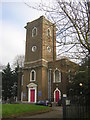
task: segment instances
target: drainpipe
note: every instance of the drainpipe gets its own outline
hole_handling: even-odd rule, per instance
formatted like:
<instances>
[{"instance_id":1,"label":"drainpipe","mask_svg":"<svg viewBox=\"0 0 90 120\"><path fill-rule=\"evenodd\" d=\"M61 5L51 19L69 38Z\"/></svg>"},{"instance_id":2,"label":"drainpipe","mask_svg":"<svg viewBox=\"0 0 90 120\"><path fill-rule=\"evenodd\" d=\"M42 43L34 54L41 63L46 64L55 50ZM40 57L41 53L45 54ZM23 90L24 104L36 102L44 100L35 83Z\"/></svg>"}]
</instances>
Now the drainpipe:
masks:
<instances>
[{"instance_id":1,"label":"drainpipe","mask_svg":"<svg viewBox=\"0 0 90 120\"><path fill-rule=\"evenodd\" d=\"M54 23L53 25L53 63L55 60L55 50L54 39Z\"/></svg>"}]
</instances>

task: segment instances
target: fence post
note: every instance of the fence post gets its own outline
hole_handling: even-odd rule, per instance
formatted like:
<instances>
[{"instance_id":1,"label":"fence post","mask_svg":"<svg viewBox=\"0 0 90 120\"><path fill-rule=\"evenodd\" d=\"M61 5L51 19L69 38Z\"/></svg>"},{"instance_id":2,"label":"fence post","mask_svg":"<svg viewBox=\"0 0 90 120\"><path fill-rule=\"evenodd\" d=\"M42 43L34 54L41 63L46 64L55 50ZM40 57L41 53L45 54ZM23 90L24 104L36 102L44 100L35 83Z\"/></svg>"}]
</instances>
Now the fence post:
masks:
<instances>
[{"instance_id":1,"label":"fence post","mask_svg":"<svg viewBox=\"0 0 90 120\"><path fill-rule=\"evenodd\" d=\"M63 102L62 100L63 108L63 120L67 119L66 118L66 94L63 94Z\"/></svg>"}]
</instances>

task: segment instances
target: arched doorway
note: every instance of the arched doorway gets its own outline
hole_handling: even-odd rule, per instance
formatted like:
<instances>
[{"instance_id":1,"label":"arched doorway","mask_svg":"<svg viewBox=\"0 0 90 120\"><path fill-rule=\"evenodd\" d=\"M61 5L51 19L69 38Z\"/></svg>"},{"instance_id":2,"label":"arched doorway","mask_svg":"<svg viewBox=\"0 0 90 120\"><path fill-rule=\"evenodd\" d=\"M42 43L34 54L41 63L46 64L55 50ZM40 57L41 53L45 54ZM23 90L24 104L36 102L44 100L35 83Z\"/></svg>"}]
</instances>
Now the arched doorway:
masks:
<instances>
[{"instance_id":1,"label":"arched doorway","mask_svg":"<svg viewBox=\"0 0 90 120\"><path fill-rule=\"evenodd\" d=\"M36 103L37 99L37 85L33 83L31 83L27 85L28 89L28 102L32 103Z\"/></svg>"},{"instance_id":2,"label":"arched doorway","mask_svg":"<svg viewBox=\"0 0 90 120\"><path fill-rule=\"evenodd\" d=\"M58 102L59 99L61 99L61 93L59 89L57 87L54 92L54 102Z\"/></svg>"},{"instance_id":3,"label":"arched doorway","mask_svg":"<svg viewBox=\"0 0 90 120\"><path fill-rule=\"evenodd\" d=\"M59 91L57 91L59 90L55 91L55 102L58 102L59 98Z\"/></svg>"},{"instance_id":4,"label":"arched doorway","mask_svg":"<svg viewBox=\"0 0 90 120\"><path fill-rule=\"evenodd\" d=\"M30 102L33 103L35 102L35 89L30 89Z\"/></svg>"}]
</instances>

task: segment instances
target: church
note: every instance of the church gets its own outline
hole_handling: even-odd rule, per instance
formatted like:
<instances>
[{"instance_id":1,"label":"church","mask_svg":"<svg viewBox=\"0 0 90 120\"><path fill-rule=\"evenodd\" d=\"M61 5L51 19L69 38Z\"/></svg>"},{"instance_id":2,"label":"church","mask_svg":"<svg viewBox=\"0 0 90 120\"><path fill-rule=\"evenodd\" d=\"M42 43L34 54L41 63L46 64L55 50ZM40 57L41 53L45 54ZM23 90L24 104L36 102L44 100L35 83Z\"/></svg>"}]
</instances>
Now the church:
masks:
<instances>
[{"instance_id":1,"label":"church","mask_svg":"<svg viewBox=\"0 0 90 120\"><path fill-rule=\"evenodd\" d=\"M26 39L25 58L24 67L20 69L19 73L18 86L18 100L19 100L23 102L35 103L40 100L49 100L56 103L59 101L57 100L62 100L63 95L67 95L68 74L69 71L73 71L74 72L78 65L65 58L57 60L56 57L56 28L55 24L52 23L43 16L41 16L41 17L33 21L27 23L26 27L25 25L26 33Z\"/></svg>"}]
</instances>

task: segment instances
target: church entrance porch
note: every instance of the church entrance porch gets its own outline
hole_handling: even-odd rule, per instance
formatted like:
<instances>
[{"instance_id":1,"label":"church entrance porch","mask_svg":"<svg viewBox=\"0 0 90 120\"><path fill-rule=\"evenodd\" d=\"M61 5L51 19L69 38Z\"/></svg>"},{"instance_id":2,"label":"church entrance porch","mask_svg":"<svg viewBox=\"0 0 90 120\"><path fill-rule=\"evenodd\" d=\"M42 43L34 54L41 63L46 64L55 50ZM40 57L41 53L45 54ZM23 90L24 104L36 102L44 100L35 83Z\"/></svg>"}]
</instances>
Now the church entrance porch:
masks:
<instances>
[{"instance_id":1,"label":"church entrance porch","mask_svg":"<svg viewBox=\"0 0 90 120\"><path fill-rule=\"evenodd\" d=\"M31 83L27 85L28 89L28 102L32 103L36 103L37 99L37 85L33 83Z\"/></svg>"},{"instance_id":2,"label":"church entrance porch","mask_svg":"<svg viewBox=\"0 0 90 120\"><path fill-rule=\"evenodd\" d=\"M35 89L31 89L30 92L30 102L33 102L31 103L35 102Z\"/></svg>"},{"instance_id":3,"label":"church entrance porch","mask_svg":"<svg viewBox=\"0 0 90 120\"><path fill-rule=\"evenodd\" d=\"M59 98L59 93L58 89L55 93L55 102L58 102Z\"/></svg>"},{"instance_id":4,"label":"church entrance porch","mask_svg":"<svg viewBox=\"0 0 90 120\"><path fill-rule=\"evenodd\" d=\"M61 98L61 93L59 89L57 87L54 92L54 102L56 102L57 104L58 100L62 99Z\"/></svg>"}]
</instances>

